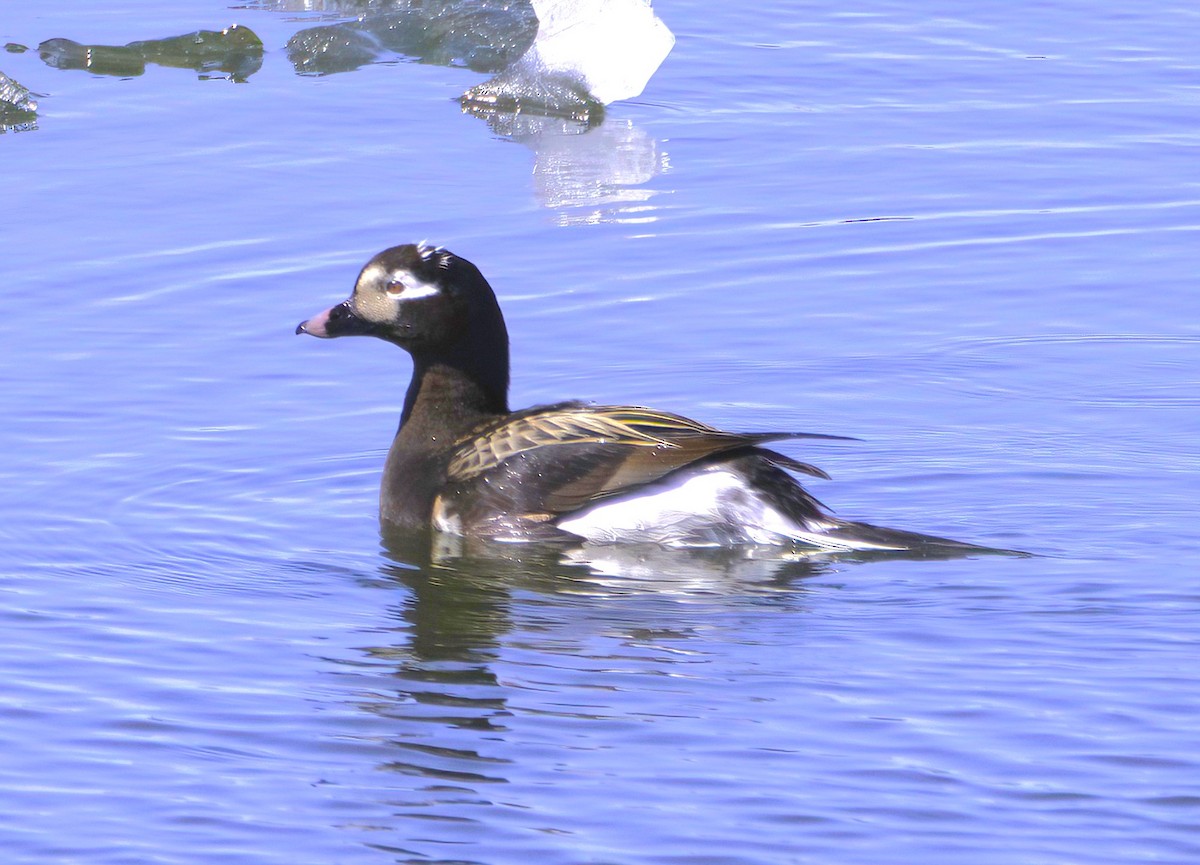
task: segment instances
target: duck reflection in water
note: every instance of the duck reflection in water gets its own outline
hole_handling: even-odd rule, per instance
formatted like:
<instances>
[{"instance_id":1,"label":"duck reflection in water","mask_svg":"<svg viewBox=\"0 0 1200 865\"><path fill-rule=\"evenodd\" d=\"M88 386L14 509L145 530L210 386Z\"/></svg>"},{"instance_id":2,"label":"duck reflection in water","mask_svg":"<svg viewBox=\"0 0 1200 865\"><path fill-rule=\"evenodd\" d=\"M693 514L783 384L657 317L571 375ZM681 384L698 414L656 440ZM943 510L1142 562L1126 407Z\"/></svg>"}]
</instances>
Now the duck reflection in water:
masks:
<instances>
[{"instance_id":1,"label":"duck reflection in water","mask_svg":"<svg viewBox=\"0 0 1200 865\"><path fill-rule=\"evenodd\" d=\"M796 561L761 570L767 582L747 584L745 564L726 550L644 552L639 566L658 572L658 579L612 580L586 566L561 561L562 549L553 545L468 543L447 556L433 532L388 530L383 533L384 553L392 561L381 568L384 579L401 587L402 600L391 614L397 619L390 627L372 628L372 646L361 650L369 667L382 667L386 676L373 675L358 709L384 720L385 755L378 768L416 781L407 800L404 781L388 790L394 804L411 807L413 814L430 816L433 832L445 817L496 805L500 790L522 774L523 744L541 711L551 711L579 721L604 720L610 709L585 703L562 705L551 699L536 712L525 689L537 689L546 676L595 678L597 640L610 652L652 653L652 669L669 670L689 654L678 650L698 633L680 609L696 614L696 603L768 605L772 608L804 606L807 594L796 581L829 568L832 563ZM715 587L714 575L722 574L727 595Z\"/></svg>"}]
</instances>

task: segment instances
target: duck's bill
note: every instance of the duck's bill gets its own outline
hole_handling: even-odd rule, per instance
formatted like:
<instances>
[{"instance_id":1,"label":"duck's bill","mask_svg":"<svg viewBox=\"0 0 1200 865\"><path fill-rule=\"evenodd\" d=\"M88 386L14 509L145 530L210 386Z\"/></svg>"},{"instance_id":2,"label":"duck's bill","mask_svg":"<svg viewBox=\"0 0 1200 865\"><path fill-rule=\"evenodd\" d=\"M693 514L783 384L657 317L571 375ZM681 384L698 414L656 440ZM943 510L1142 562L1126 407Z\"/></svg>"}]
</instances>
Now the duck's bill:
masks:
<instances>
[{"instance_id":1,"label":"duck's bill","mask_svg":"<svg viewBox=\"0 0 1200 865\"><path fill-rule=\"evenodd\" d=\"M330 338L349 335L371 335L374 331L374 327L355 313L350 305L350 301L344 301L300 323L295 330L296 334L307 334L321 338Z\"/></svg>"},{"instance_id":2,"label":"duck's bill","mask_svg":"<svg viewBox=\"0 0 1200 865\"><path fill-rule=\"evenodd\" d=\"M297 335L302 334L307 334L322 338L327 338L331 335L328 332L328 326L331 310L326 310L302 322L297 327L295 332Z\"/></svg>"}]
</instances>

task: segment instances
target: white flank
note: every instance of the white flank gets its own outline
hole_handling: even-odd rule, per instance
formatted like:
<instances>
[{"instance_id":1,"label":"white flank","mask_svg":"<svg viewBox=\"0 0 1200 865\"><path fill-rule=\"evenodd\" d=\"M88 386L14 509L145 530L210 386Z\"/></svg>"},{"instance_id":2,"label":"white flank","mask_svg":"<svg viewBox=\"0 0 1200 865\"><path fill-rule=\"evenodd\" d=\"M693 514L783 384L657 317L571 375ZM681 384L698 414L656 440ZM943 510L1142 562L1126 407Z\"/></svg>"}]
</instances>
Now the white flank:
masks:
<instances>
[{"instance_id":1,"label":"white flank","mask_svg":"<svg viewBox=\"0 0 1200 865\"><path fill-rule=\"evenodd\" d=\"M674 476L640 489L636 493L600 502L557 522L559 528L595 543L639 541L679 547L711 547L739 544L785 545L796 541L828 549L846 549L851 543L823 537L822 530L835 527L835 523L801 526L782 513L746 484L744 476L724 469L713 468L693 473Z\"/></svg>"}]
</instances>

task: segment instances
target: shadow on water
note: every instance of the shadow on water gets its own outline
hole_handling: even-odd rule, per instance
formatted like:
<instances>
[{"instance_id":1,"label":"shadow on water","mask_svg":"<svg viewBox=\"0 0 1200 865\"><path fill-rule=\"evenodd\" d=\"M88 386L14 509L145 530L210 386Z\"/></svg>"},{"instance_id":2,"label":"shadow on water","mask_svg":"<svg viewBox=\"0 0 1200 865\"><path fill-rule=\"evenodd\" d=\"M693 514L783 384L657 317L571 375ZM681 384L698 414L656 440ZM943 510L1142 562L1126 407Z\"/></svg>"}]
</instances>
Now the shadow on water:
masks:
<instances>
[{"instance_id":1,"label":"shadow on water","mask_svg":"<svg viewBox=\"0 0 1200 865\"><path fill-rule=\"evenodd\" d=\"M388 776L388 807L402 817L406 848L415 836L429 849L462 842L461 824L472 823L503 833L504 820L490 813L497 808L508 811L514 785L533 783L561 783L561 767L532 768L524 761L532 732L545 716L575 725L587 748L599 747L609 723L619 723L625 701L669 700L674 675L693 676L703 656L686 648L738 609L801 609L809 602L808 579L842 570L850 558L788 556L769 549L668 550L656 547L582 547L578 545L476 543L424 533L384 533L382 579L403 589L403 599L390 613L396 622L381 632L391 636L359 650L384 674L372 677L369 697L356 703L358 709L384 721L386 752L375 766Z\"/></svg>"}]
</instances>

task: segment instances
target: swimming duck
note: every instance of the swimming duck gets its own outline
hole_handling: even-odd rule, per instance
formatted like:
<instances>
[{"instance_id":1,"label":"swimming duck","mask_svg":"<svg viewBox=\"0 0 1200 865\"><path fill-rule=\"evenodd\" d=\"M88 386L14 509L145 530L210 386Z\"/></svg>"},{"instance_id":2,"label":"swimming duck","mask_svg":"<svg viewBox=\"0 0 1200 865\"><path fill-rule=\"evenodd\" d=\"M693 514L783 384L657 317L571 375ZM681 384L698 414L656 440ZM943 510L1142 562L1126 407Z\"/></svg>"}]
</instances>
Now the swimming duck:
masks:
<instances>
[{"instance_id":1,"label":"swimming duck","mask_svg":"<svg viewBox=\"0 0 1200 865\"><path fill-rule=\"evenodd\" d=\"M414 366L397 432L386 459L381 486L380 519L387 528L436 530L452 534L507 541L576 538L595 543L630 542L685 547L763 544L817 551L965 551L980 548L950 540L843 520L833 516L788 473L828 478L820 469L763 446L782 439L842 437L804 433L730 433L672 413L645 408L566 402L511 412L508 406L509 344L504 319L492 288L474 264L440 247L422 243L392 247L376 255L362 268L350 298L301 323L295 331L323 338L357 335L377 336L408 351Z\"/></svg>"}]
</instances>

